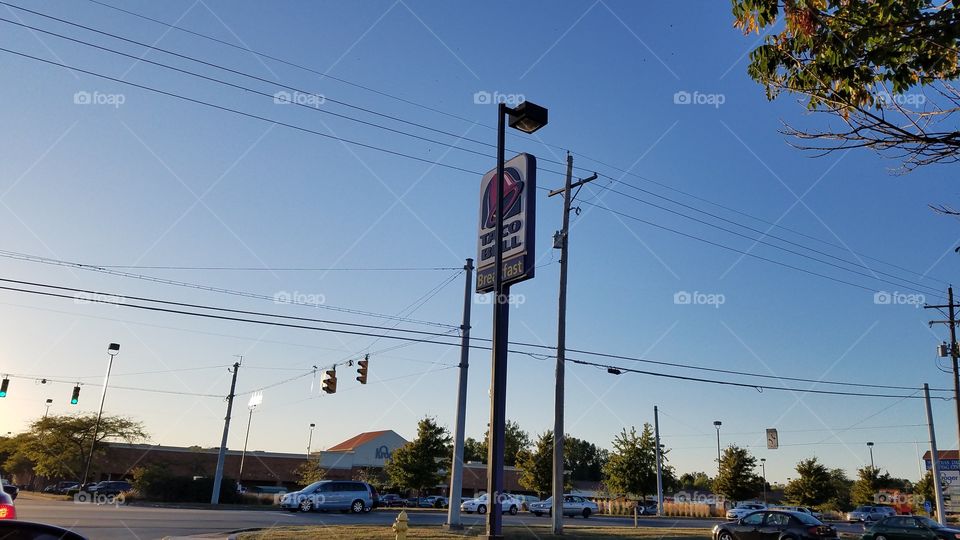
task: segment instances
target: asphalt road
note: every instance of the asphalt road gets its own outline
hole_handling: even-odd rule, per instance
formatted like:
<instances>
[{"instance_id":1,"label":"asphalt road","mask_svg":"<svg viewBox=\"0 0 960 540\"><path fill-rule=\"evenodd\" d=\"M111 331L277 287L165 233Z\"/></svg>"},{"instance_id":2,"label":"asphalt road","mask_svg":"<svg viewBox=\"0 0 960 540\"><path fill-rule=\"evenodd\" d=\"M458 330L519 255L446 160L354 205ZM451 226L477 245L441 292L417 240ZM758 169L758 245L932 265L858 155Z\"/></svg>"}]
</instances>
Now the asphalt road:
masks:
<instances>
[{"instance_id":1,"label":"asphalt road","mask_svg":"<svg viewBox=\"0 0 960 540\"><path fill-rule=\"evenodd\" d=\"M300 525L345 525L358 524L390 526L399 513L399 509L382 509L367 514L317 513L292 513L275 510L212 510L128 505L114 506L34 499L22 497L16 501L18 519L53 524L73 530L92 539L147 539L221 533L242 529ZM641 518L638 525L645 527L711 528L718 520L697 519ZM574 525L633 527L633 518L596 516L586 520L579 518L565 518L566 523ZM446 522L446 513L433 511L410 511L410 525L438 525ZM504 515L504 523L508 525L549 526L549 518L523 513L516 516ZM463 514L464 527L483 527L485 515ZM838 527L843 532L856 532L862 530L861 526L843 524Z\"/></svg>"}]
</instances>

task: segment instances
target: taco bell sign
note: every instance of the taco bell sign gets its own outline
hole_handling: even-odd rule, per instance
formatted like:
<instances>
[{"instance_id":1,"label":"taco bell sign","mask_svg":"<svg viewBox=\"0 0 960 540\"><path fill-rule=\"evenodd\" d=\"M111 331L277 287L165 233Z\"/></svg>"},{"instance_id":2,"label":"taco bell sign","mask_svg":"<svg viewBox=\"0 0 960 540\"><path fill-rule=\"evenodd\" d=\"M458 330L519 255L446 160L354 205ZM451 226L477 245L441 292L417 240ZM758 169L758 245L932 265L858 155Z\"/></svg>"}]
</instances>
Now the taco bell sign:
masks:
<instances>
[{"instance_id":1,"label":"taco bell sign","mask_svg":"<svg viewBox=\"0 0 960 540\"><path fill-rule=\"evenodd\" d=\"M501 240L503 247L503 284L512 284L534 277L536 160L533 155L522 153L504 163L503 234ZM495 281L496 235L496 223L499 197L497 192L496 169L484 174L480 187L480 201L476 293L493 292Z\"/></svg>"}]
</instances>

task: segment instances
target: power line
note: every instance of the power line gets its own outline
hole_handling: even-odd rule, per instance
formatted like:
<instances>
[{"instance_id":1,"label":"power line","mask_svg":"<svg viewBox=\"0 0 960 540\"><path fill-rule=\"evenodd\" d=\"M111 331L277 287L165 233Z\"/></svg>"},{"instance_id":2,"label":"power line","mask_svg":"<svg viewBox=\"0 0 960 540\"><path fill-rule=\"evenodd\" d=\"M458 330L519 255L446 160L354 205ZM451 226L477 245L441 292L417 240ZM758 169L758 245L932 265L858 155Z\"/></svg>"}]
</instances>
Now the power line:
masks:
<instances>
[{"instance_id":1,"label":"power line","mask_svg":"<svg viewBox=\"0 0 960 540\"><path fill-rule=\"evenodd\" d=\"M408 318L354 309L328 305L324 303L303 302L295 298L282 298L244 291L215 287L199 284L115 270L105 267L50 258L36 255L14 252L0 249L0 257L25 261L72 268L158 283L237 296L271 301L275 303L298 305L314 308L403 322L448 328L459 328L454 325L443 323Z\"/></svg>"},{"instance_id":2,"label":"power line","mask_svg":"<svg viewBox=\"0 0 960 540\"><path fill-rule=\"evenodd\" d=\"M146 388L117 385L110 385L109 388L122 390L137 391L156 393L197 397L224 398L225 396L219 395L189 392L178 391L150 388ZM80 386L87 386L102 387L104 384L94 383L90 383L73 380L45 377L36 377L16 374L4 373L4 377L19 379L39 381L43 380L47 383L56 383Z\"/></svg>"},{"instance_id":3,"label":"power line","mask_svg":"<svg viewBox=\"0 0 960 540\"><path fill-rule=\"evenodd\" d=\"M171 270L208 271L256 271L279 272L338 272L342 271L359 272L407 272L430 271L445 271L458 270L458 267L334 267L327 268L321 267L255 267L233 266L195 266L155 265L94 265L100 268L109 269Z\"/></svg>"}]
</instances>

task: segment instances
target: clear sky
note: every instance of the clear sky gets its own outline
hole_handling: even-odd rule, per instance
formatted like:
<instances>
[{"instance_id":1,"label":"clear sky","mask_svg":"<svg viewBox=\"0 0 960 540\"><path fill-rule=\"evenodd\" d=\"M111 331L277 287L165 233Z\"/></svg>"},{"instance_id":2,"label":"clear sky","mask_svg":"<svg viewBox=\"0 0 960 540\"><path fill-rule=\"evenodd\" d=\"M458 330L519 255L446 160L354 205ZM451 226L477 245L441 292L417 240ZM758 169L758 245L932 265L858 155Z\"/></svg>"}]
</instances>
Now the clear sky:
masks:
<instances>
[{"instance_id":1,"label":"clear sky","mask_svg":"<svg viewBox=\"0 0 960 540\"><path fill-rule=\"evenodd\" d=\"M957 264L958 223L929 211L928 203L952 203L958 194L947 165L898 176L890 172L898 163L865 150L814 157L791 147L779 132L784 121L816 126L833 120L812 115L791 95L771 103L746 74L747 54L759 39L736 31L726 2L674 3L598 2L310 2L130 1L124 8L328 74L338 81L85 1L42 0L30 9L263 78L256 81L8 7L1 17L228 81L268 95L222 85L0 21L0 47L423 159L405 158L0 52L0 228L0 250L99 265L258 268L249 271L132 269L135 274L274 297L286 294L324 307L275 305L272 301L2 257L0 277L144 297L392 327L398 322L324 308L347 308L459 326L464 285L456 270L374 271L370 268L456 268L475 255L480 176L494 165L492 148L450 135L495 144L496 111L483 94L529 99L550 109L550 123L533 138L509 136L508 148L538 155L541 187L559 187L565 148L576 153L577 176L606 175L581 191L571 234L568 333L569 347L759 374L886 385L950 387L950 377L938 368L935 350L946 328L926 326L937 314L906 302L919 290L935 303ZM104 410L143 420L154 444L219 446L225 404L222 398L145 392L140 388L224 396L230 386L226 367L243 354L239 393L294 379L263 390L263 406L252 416L251 449L304 452L310 423L316 422L313 449L331 446L362 431L391 428L410 439L424 414L454 427L458 348L398 341L182 316L0 290L0 372L69 381L54 383L15 378L0 405L0 431L17 432L44 412L44 399L54 399L50 413L96 412L109 342L120 342ZM721 443L749 445L775 482L790 478L797 460L812 456L850 473L870 460L865 442L874 440L877 465L914 480L927 438L922 400L806 394L716 385L570 365L567 369L566 432L606 446L621 428L653 421L653 405L661 407L661 433L677 471L715 470L715 420L722 420ZM521 303L511 310L511 339L552 345L556 338L557 254L550 241L561 220L561 200L538 193L537 278L513 288ZM509 358L508 415L533 434L553 427L553 360L516 353ZM625 197L622 192L752 236L757 234L714 219L700 210L765 231L769 225L715 205L722 205L807 235L773 228L769 233L826 252L821 256L769 237L766 241L858 271L862 276L739 237ZM488 417L489 352L475 350L471 358L467 435L481 437ZM796 388L854 389L682 369L570 354L574 357L664 373ZM310 368L358 358L370 351L370 384L360 388L352 368L341 367L338 393L321 396ZM956 448L956 418L950 401L934 401L941 448ZM302 96L308 107L273 103L278 82L325 97ZM228 446L242 447L248 395L239 396ZM844 284L690 239L690 235L849 282ZM328 111L467 148L470 153L333 116ZM490 304L474 303L474 337L490 337ZM446 131L446 136L348 107L345 103ZM779 428L781 449L765 450L764 429ZM78 406L68 404L73 381L85 382ZM714 304L675 304L683 291ZM399 327L434 332L450 328L403 322ZM875 302L874 292L902 293L889 304ZM694 206L685 210L630 185ZM868 393L910 395L912 390L859 389ZM684 232L685 236L644 224L624 214Z\"/></svg>"}]
</instances>

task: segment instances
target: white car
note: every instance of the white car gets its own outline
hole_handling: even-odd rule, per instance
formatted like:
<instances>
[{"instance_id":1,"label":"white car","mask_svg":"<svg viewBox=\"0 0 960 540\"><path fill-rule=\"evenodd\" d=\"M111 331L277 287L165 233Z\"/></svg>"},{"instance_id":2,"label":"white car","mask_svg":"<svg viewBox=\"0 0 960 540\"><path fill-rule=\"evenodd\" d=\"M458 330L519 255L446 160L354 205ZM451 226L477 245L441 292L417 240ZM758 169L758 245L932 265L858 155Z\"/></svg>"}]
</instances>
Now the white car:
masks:
<instances>
[{"instance_id":1,"label":"white car","mask_svg":"<svg viewBox=\"0 0 960 540\"><path fill-rule=\"evenodd\" d=\"M486 493L476 498L466 500L461 503L461 511L469 513L477 512L479 514L485 514L490 506ZM514 498L508 494L502 494L501 507L502 512L516 515L519 511L522 505L522 501Z\"/></svg>"},{"instance_id":2,"label":"white car","mask_svg":"<svg viewBox=\"0 0 960 540\"><path fill-rule=\"evenodd\" d=\"M823 516L822 513L815 511L809 507L797 506L773 506L769 509L788 511L804 513L813 516L814 518L822 520Z\"/></svg>"},{"instance_id":3,"label":"white car","mask_svg":"<svg viewBox=\"0 0 960 540\"><path fill-rule=\"evenodd\" d=\"M599 506L594 502L579 496L567 494L564 495L563 510L563 515L568 516L575 516L580 515L586 519L592 514L599 513ZM545 514L552 515L553 498L551 497L543 501L529 504L530 511L537 516Z\"/></svg>"},{"instance_id":4,"label":"white car","mask_svg":"<svg viewBox=\"0 0 960 540\"><path fill-rule=\"evenodd\" d=\"M726 512L726 518L732 520L738 520L753 512L767 509L766 505L759 503L741 503Z\"/></svg>"}]
</instances>

